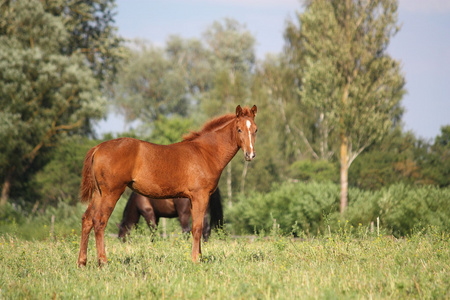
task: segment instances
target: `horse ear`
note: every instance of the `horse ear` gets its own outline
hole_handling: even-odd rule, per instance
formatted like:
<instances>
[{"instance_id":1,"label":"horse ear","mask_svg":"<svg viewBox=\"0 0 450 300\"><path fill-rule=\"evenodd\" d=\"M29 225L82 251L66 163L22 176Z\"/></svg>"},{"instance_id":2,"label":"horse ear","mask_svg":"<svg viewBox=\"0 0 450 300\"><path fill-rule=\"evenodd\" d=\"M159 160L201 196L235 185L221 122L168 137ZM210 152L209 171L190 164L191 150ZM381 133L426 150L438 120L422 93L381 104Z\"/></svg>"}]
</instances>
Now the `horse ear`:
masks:
<instances>
[{"instance_id":1,"label":"horse ear","mask_svg":"<svg viewBox=\"0 0 450 300\"><path fill-rule=\"evenodd\" d=\"M254 118L257 114L257 106L255 105L254 104L252 108L251 109L252 114L253 112L253 116Z\"/></svg>"},{"instance_id":2,"label":"horse ear","mask_svg":"<svg viewBox=\"0 0 450 300\"><path fill-rule=\"evenodd\" d=\"M239 117L242 115L242 109L240 105L239 104L236 108L236 116Z\"/></svg>"}]
</instances>

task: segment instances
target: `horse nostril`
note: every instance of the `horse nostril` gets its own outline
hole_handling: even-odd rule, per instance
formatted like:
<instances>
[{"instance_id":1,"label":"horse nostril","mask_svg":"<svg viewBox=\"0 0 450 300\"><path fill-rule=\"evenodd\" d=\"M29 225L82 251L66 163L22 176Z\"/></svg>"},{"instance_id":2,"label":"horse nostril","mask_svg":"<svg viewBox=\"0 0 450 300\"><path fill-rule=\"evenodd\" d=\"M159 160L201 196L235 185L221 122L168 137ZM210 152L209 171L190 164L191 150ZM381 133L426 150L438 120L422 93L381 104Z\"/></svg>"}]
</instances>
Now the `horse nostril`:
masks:
<instances>
[{"instance_id":1,"label":"horse nostril","mask_svg":"<svg viewBox=\"0 0 450 300\"><path fill-rule=\"evenodd\" d=\"M253 153L252 158L255 158L256 157L256 153Z\"/></svg>"}]
</instances>

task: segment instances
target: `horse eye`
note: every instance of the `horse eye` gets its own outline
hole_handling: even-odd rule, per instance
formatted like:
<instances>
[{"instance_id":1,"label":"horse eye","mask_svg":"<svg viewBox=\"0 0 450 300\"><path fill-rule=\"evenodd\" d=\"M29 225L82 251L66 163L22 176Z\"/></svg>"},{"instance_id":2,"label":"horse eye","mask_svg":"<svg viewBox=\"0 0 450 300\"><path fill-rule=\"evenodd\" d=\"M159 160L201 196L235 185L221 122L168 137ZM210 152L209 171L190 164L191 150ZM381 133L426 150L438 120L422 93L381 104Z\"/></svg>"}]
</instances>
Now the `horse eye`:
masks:
<instances>
[{"instance_id":1,"label":"horse eye","mask_svg":"<svg viewBox=\"0 0 450 300\"><path fill-rule=\"evenodd\" d=\"M258 130L257 128L255 131L255 135L258 131Z\"/></svg>"},{"instance_id":2,"label":"horse eye","mask_svg":"<svg viewBox=\"0 0 450 300\"><path fill-rule=\"evenodd\" d=\"M241 133L243 131L239 128L238 127L238 132Z\"/></svg>"}]
</instances>

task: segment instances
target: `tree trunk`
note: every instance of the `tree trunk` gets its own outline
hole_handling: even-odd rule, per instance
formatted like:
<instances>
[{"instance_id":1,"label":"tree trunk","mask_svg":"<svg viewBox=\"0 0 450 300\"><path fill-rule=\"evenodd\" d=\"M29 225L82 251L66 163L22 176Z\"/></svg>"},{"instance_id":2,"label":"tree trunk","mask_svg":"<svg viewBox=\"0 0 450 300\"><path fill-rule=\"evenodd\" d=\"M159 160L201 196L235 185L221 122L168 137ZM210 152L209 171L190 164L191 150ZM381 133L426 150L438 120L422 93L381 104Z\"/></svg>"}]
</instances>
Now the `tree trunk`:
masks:
<instances>
[{"instance_id":1,"label":"tree trunk","mask_svg":"<svg viewBox=\"0 0 450 300\"><path fill-rule=\"evenodd\" d=\"M243 170L241 180L241 188L240 190L241 194L244 193L245 189L245 183L248 167L248 161L245 161Z\"/></svg>"},{"instance_id":2,"label":"tree trunk","mask_svg":"<svg viewBox=\"0 0 450 300\"><path fill-rule=\"evenodd\" d=\"M227 186L228 202L228 206L231 207L232 207L232 175L231 162L230 162L227 167Z\"/></svg>"},{"instance_id":3,"label":"tree trunk","mask_svg":"<svg viewBox=\"0 0 450 300\"><path fill-rule=\"evenodd\" d=\"M344 135L346 134L341 134L340 160L340 183L341 187L340 198L340 213L343 214L348 205L348 145L347 140L348 142L347 136Z\"/></svg>"},{"instance_id":4,"label":"tree trunk","mask_svg":"<svg viewBox=\"0 0 450 300\"><path fill-rule=\"evenodd\" d=\"M347 83L344 87L343 95L342 100L343 111L341 112L340 123L340 177L341 192L340 195L340 211L341 215L343 214L348 205L348 170L349 166L348 161L349 161L348 150L348 138L344 123L344 113L346 109L350 86L349 82L351 81L348 77Z\"/></svg>"},{"instance_id":5,"label":"tree trunk","mask_svg":"<svg viewBox=\"0 0 450 300\"><path fill-rule=\"evenodd\" d=\"M10 189L11 185L12 175L14 170L10 170L7 175L3 184L0 201L0 206L2 206L6 204L8 200L9 196Z\"/></svg>"}]
</instances>

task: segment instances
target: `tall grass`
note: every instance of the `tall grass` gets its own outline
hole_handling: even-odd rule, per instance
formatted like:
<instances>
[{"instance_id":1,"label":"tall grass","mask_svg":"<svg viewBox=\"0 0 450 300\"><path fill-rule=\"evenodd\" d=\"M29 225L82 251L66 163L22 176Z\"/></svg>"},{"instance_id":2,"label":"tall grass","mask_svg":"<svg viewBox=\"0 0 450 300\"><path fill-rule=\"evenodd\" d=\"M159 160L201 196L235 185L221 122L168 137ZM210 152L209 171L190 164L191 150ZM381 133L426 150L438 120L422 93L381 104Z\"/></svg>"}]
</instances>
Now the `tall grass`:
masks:
<instances>
[{"instance_id":1,"label":"tall grass","mask_svg":"<svg viewBox=\"0 0 450 300\"><path fill-rule=\"evenodd\" d=\"M191 239L171 235L166 239L134 232L127 244L109 236L105 237L109 264L99 269L96 264L95 242L90 238L87 267L79 269L76 265L80 237L74 232L63 237L57 236L40 241L27 241L8 234L0 236L0 299L92 298L111 299L167 298L194 299L354 299L448 299L450 295L450 237L448 232L441 231L434 227L424 232L419 231L405 239L396 239L391 236L379 236L361 227L356 235L343 227L331 234L326 233L310 238L299 238L295 239L272 232L268 237L240 238L231 238L226 235L213 235L211 241L203 245L202 262L195 264L190 261Z\"/></svg>"},{"instance_id":2,"label":"tall grass","mask_svg":"<svg viewBox=\"0 0 450 300\"><path fill-rule=\"evenodd\" d=\"M97 267L94 234L91 234L87 268L77 269L76 262L79 249L81 218L86 206L71 207L62 203L58 208L50 208L45 213L25 216L18 208L8 207L0 213L0 299L97 298L107 299L164 298L199 299L207 298L216 299L295 299L450 299L450 274L449 189L421 188L413 189L400 185L373 192L350 190L350 206L344 219L333 211L337 206L337 186L332 184L284 184L266 194L256 194L244 199L231 210L226 211L227 229L258 234L251 237L233 238L227 233L214 234L209 242L202 245L203 255L199 265L190 261L191 237L181 235L177 219L168 222L168 238L160 238L161 226L155 236L150 234L145 224L138 230L133 232L127 243L122 243L112 235L117 233L116 223L121 219L126 198L119 201L109 221L106 234L106 247L109 263L101 268ZM381 230L372 230L370 224L379 215L381 220ZM392 236L396 227L403 237L398 239Z\"/></svg>"}]
</instances>

